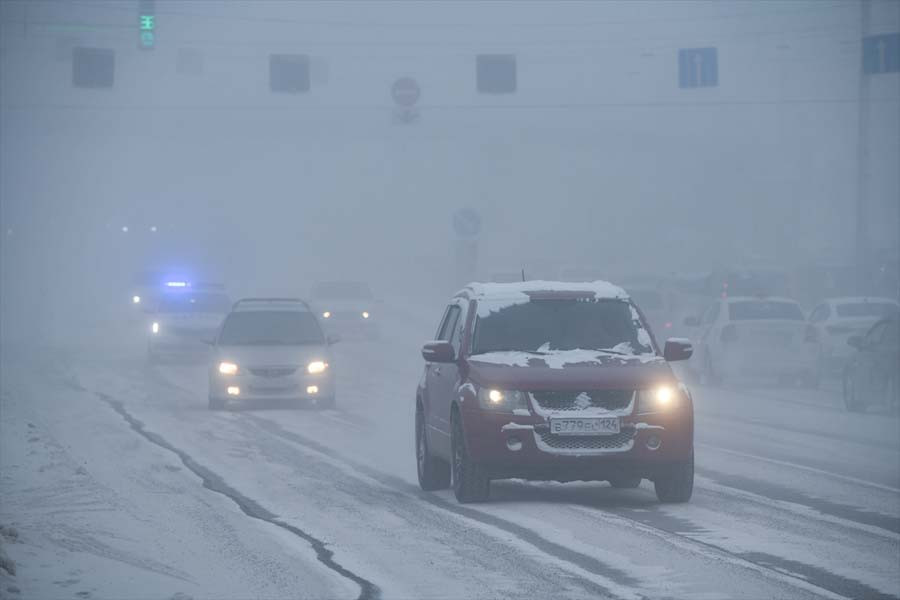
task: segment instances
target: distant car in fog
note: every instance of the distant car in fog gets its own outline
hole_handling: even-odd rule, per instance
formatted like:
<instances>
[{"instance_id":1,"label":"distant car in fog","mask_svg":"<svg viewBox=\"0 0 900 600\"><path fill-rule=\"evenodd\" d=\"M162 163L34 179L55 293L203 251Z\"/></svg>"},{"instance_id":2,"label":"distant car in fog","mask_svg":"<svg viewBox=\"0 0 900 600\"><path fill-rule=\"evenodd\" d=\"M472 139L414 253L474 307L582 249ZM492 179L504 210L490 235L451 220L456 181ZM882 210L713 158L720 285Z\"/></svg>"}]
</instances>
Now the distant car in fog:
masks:
<instances>
[{"instance_id":1,"label":"distant car in fog","mask_svg":"<svg viewBox=\"0 0 900 600\"><path fill-rule=\"evenodd\" d=\"M686 502L691 496L693 484L693 407L690 392L676 378L667 362L690 358L692 348L687 340L668 340L661 353L624 290L605 282L579 283L530 281L504 284L470 284L452 298L443 313L435 338L421 350L426 363L416 394L415 431L418 478L423 491L451 487L460 503L488 500L491 480L513 478L562 481L605 480L620 488L636 488L644 478L652 480L660 502Z\"/></svg>"},{"instance_id":2,"label":"distant car in fog","mask_svg":"<svg viewBox=\"0 0 900 600\"><path fill-rule=\"evenodd\" d=\"M167 289L160 293L153 309L147 312L148 323L147 346L148 359L152 362L157 362L164 358L183 357L193 355L202 355L207 349L203 341L212 337L230 308L231 302L220 284L194 284L182 281L170 281L164 284Z\"/></svg>"},{"instance_id":3,"label":"distant car in fog","mask_svg":"<svg viewBox=\"0 0 900 600\"><path fill-rule=\"evenodd\" d=\"M826 300L817 305L810 313L809 322L818 346L818 360L820 373L825 374L830 373L839 374L855 351L847 342L852 335L863 335L877 320L900 312L900 303L888 298L868 297L840 297Z\"/></svg>"},{"instance_id":4,"label":"distant car in fog","mask_svg":"<svg viewBox=\"0 0 900 600\"><path fill-rule=\"evenodd\" d=\"M816 357L818 346L805 319L802 309L796 301L780 297L739 297L722 298L710 304L700 317L688 317L684 324L694 330L692 338L696 350L692 361L693 369L710 383L718 384L741 377L773 378L783 383L793 383L799 379L811 387L818 384Z\"/></svg>"},{"instance_id":5,"label":"distant car in fog","mask_svg":"<svg viewBox=\"0 0 900 600\"><path fill-rule=\"evenodd\" d=\"M847 339L848 344L857 350L851 356L842 376L844 402L849 411L862 411L871 406L880 406L896 412L900 409L900 343L900 316L895 312L888 317L878 321L863 335L853 335Z\"/></svg>"},{"instance_id":6,"label":"distant car in fog","mask_svg":"<svg viewBox=\"0 0 900 600\"><path fill-rule=\"evenodd\" d=\"M237 302L225 319L212 343L212 349L208 372L209 382L209 409L216 410L224 408L228 402L254 403L296 401L309 401L320 407L326 408L335 406L335 389L330 345L337 341L336 337L326 337L314 312L303 300L289 298L247 298Z\"/></svg>"},{"instance_id":7,"label":"distant car in fog","mask_svg":"<svg viewBox=\"0 0 900 600\"><path fill-rule=\"evenodd\" d=\"M361 281L344 280L319 282L312 286L310 294L312 304L327 331L347 336L357 336L375 340L379 335L380 304L376 301L368 283Z\"/></svg>"}]
</instances>

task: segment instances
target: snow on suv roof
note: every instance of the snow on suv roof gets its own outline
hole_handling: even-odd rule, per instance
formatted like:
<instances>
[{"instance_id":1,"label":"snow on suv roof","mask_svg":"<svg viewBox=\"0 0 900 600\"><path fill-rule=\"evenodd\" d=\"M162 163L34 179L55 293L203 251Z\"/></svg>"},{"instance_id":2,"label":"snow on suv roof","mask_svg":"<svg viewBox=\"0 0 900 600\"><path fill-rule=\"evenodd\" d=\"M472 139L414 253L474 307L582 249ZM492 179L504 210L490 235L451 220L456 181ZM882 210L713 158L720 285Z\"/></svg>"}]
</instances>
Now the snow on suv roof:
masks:
<instances>
[{"instance_id":1,"label":"snow on suv roof","mask_svg":"<svg viewBox=\"0 0 900 600\"><path fill-rule=\"evenodd\" d=\"M484 299L485 298L513 298L548 292L553 293L580 292L593 293L595 298L606 298L627 300L629 296L625 290L620 287L605 281L583 282L566 282L535 280L522 282L506 283L471 283L458 292L456 296Z\"/></svg>"}]
</instances>

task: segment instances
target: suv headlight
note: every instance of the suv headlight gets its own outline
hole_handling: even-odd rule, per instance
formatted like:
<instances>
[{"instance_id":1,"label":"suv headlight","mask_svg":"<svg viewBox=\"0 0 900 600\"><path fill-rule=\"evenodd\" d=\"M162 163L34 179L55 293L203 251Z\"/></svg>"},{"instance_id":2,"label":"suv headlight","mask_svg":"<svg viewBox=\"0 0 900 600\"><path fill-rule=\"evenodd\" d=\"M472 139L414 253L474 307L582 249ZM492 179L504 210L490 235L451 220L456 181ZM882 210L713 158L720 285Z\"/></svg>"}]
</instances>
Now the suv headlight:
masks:
<instances>
[{"instance_id":1,"label":"suv headlight","mask_svg":"<svg viewBox=\"0 0 900 600\"><path fill-rule=\"evenodd\" d=\"M478 395L479 404L482 409L499 412L512 412L516 409L528 409L528 404L525 392L513 390L504 390L485 388L479 388Z\"/></svg>"},{"instance_id":2,"label":"suv headlight","mask_svg":"<svg viewBox=\"0 0 900 600\"><path fill-rule=\"evenodd\" d=\"M308 374L318 374L323 372L327 369L328 365L325 361L313 361L308 364L307 368Z\"/></svg>"},{"instance_id":3,"label":"suv headlight","mask_svg":"<svg viewBox=\"0 0 900 600\"><path fill-rule=\"evenodd\" d=\"M227 375L233 375L237 374L238 370L238 366L234 363L228 362L221 362L218 366L218 370L220 374Z\"/></svg>"},{"instance_id":4,"label":"suv headlight","mask_svg":"<svg viewBox=\"0 0 900 600\"><path fill-rule=\"evenodd\" d=\"M681 390L671 385L663 385L652 388L638 391L638 402L637 413L650 413L665 412L676 408L679 404L681 397Z\"/></svg>"}]
</instances>

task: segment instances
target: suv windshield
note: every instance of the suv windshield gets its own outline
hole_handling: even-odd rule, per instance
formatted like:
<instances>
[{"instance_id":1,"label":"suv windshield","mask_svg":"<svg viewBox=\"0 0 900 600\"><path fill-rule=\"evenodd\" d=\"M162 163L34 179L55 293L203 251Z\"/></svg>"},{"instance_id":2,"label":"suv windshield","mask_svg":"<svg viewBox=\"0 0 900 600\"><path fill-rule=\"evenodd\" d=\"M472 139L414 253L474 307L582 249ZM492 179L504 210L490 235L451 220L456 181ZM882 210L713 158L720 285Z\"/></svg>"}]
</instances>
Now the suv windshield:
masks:
<instances>
[{"instance_id":1,"label":"suv windshield","mask_svg":"<svg viewBox=\"0 0 900 600\"><path fill-rule=\"evenodd\" d=\"M499 305L495 310L489 301L481 304L474 334L472 354L505 351L545 352L555 350L612 350L626 354L652 353L650 337L640 324L636 313L628 302L608 299L554 299L550 300L537 300L511 305Z\"/></svg>"},{"instance_id":2,"label":"suv windshield","mask_svg":"<svg viewBox=\"0 0 900 600\"><path fill-rule=\"evenodd\" d=\"M337 282L325 282L317 284L312 290L312 297L323 299L348 300L368 300L372 298L372 294L368 285L363 282L358 282L341 281Z\"/></svg>"},{"instance_id":3,"label":"suv windshield","mask_svg":"<svg viewBox=\"0 0 900 600\"><path fill-rule=\"evenodd\" d=\"M230 300L225 294L210 294L202 293L200 294L190 294L171 296L165 296L160 299L158 312L163 313L227 313L230 308Z\"/></svg>"},{"instance_id":4,"label":"suv windshield","mask_svg":"<svg viewBox=\"0 0 900 600\"><path fill-rule=\"evenodd\" d=\"M900 308L893 304L880 302L868 302L864 303L840 304L836 306L836 312L838 317L877 317L888 316L893 313L900 312Z\"/></svg>"},{"instance_id":5,"label":"suv windshield","mask_svg":"<svg viewBox=\"0 0 900 600\"><path fill-rule=\"evenodd\" d=\"M796 304L788 302L770 301L740 301L729 304L729 316L731 320L757 320L772 319L803 320L803 314L801 308Z\"/></svg>"},{"instance_id":6,"label":"suv windshield","mask_svg":"<svg viewBox=\"0 0 900 600\"><path fill-rule=\"evenodd\" d=\"M226 346L235 345L291 345L324 344L323 334L318 323L312 313L295 311L265 311L231 313L225 321L217 344Z\"/></svg>"}]
</instances>

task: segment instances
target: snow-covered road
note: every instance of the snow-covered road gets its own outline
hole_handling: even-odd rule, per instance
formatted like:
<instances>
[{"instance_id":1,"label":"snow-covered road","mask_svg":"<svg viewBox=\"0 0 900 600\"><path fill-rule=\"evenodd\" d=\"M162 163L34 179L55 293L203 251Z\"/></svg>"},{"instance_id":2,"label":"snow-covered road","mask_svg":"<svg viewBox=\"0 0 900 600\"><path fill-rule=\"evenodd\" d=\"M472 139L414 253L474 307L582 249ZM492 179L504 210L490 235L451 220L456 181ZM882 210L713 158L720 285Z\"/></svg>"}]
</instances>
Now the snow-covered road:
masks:
<instances>
[{"instance_id":1,"label":"snow-covered road","mask_svg":"<svg viewBox=\"0 0 900 600\"><path fill-rule=\"evenodd\" d=\"M605 484L495 483L491 503L461 506L449 492L422 493L416 484L412 439L413 391L421 369L418 345L430 336L433 323L400 311L387 315L381 342L347 342L337 346L338 410L321 411L272 407L216 413L207 411L204 365L147 366L138 347L3 353L0 525L16 530L4 538L3 549L18 567L15 577L3 574L1 594L9 597L298 598L474 598L522 597L711 598L900 597L900 433L896 416L844 413L835 392L769 388L729 389L694 387L697 418L697 480L693 500L687 505L659 505L647 481L638 490L615 490Z\"/></svg>"}]
</instances>

